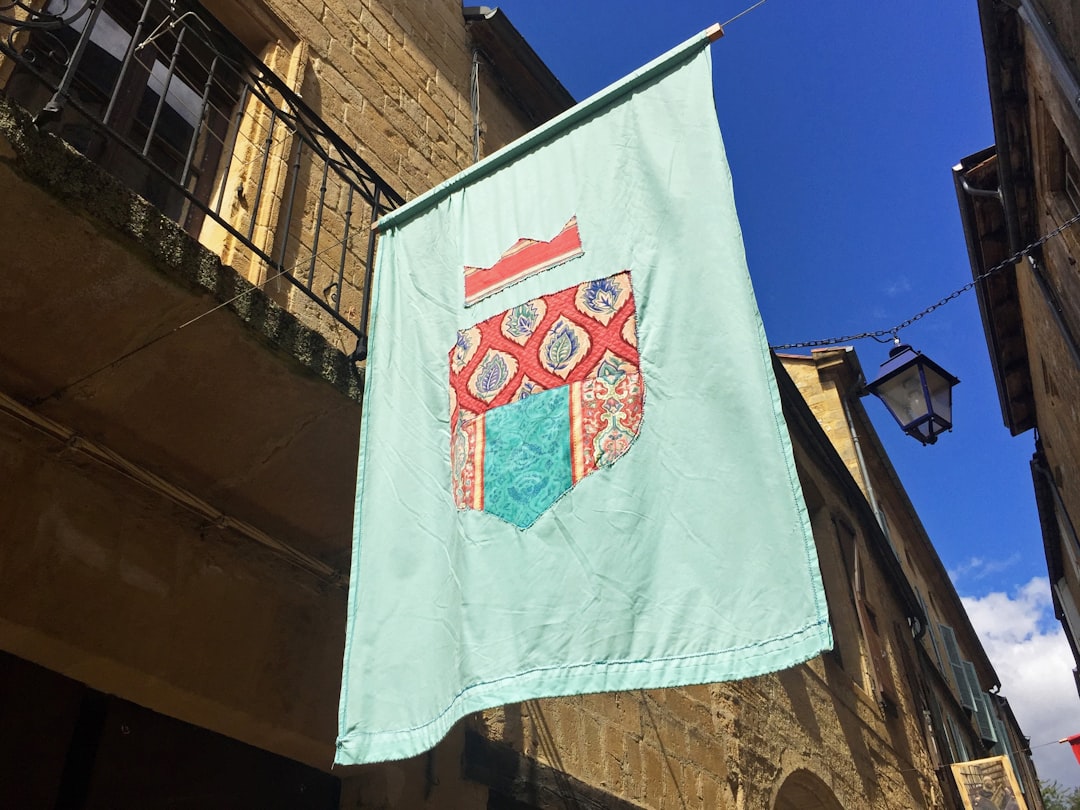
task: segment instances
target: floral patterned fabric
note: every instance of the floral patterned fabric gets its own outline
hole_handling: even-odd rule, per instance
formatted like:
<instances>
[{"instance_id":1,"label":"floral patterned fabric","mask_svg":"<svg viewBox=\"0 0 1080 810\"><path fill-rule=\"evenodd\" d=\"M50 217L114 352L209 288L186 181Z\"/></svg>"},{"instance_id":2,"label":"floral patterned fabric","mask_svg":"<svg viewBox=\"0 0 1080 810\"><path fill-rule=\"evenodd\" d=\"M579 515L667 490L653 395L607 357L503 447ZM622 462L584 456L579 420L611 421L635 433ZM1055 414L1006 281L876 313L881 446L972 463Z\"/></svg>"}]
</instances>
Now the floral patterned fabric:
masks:
<instances>
[{"instance_id":1,"label":"floral patterned fabric","mask_svg":"<svg viewBox=\"0 0 1080 810\"><path fill-rule=\"evenodd\" d=\"M529 526L567 490L595 470L613 463L626 452L640 430L644 393L636 341L636 311L629 271L590 281L518 305L459 332L449 355L451 408L451 486L457 508L486 511L523 528ZM562 388L566 389L559 400L548 396L544 402L559 402L564 414L519 407L525 399ZM491 453L487 447L497 440L500 453ZM516 452L508 436L518 437ZM535 425L524 424L530 418L541 420ZM565 476L560 460L566 455Z\"/></svg>"}]
</instances>

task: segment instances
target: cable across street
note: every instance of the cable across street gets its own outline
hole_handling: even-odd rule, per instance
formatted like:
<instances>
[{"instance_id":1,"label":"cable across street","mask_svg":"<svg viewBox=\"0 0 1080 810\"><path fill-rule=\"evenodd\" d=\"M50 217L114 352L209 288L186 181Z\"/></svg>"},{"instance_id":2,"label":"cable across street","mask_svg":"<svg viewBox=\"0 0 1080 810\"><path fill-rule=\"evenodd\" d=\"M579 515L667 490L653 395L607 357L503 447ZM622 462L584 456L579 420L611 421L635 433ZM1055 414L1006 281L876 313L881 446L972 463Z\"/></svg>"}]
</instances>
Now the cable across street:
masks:
<instances>
[{"instance_id":1,"label":"cable across street","mask_svg":"<svg viewBox=\"0 0 1080 810\"><path fill-rule=\"evenodd\" d=\"M790 349L824 347L870 338L882 343L891 342L900 331L912 325L927 315L975 287L980 282L1016 264L1051 239L1057 236L1080 221L1080 212L1065 222L996 265L975 277L971 281L914 315L890 328L863 332L837 337L783 344L770 346L773 351Z\"/></svg>"}]
</instances>

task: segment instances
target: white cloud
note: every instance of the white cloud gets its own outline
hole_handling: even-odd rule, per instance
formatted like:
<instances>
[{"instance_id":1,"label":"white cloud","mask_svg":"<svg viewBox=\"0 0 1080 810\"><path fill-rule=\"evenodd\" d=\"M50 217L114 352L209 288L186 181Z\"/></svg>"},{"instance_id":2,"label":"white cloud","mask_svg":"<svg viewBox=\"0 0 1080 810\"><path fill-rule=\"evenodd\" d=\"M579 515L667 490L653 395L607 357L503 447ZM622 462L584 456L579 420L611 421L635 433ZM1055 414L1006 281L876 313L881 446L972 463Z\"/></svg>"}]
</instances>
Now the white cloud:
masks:
<instances>
[{"instance_id":1,"label":"white cloud","mask_svg":"<svg viewBox=\"0 0 1080 810\"><path fill-rule=\"evenodd\" d=\"M1036 577L1010 594L993 592L980 597L962 597L962 601L1002 683L1001 693L1008 698L1022 730L1031 740L1032 752L1040 778L1045 781L1057 781L1066 786L1080 786L1080 768L1067 744L1057 745L1056 740L1080 732L1080 704L1072 674L1075 664L1060 624L1053 616L1049 582L1046 577Z\"/></svg>"},{"instance_id":2,"label":"white cloud","mask_svg":"<svg viewBox=\"0 0 1080 810\"><path fill-rule=\"evenodd\" d=\"M913 288L909 279L906 275L897 277L885 287L885 294L889 297L895 297L904 293L908 292Z\"/></svg>"},{"instance_id":3,"label":"white cloud","mask_svg":"<svg viewBox=\"0 0 1080 810\"><path fill-rule=\"evenodd\" d=\"M948 571L950 579L956 584L963 580L970 579L979 580L1011 569L1022 559L1018 552L1005 559L990 560L980 557L972 557Z\"/></svg>"}]
</instances>

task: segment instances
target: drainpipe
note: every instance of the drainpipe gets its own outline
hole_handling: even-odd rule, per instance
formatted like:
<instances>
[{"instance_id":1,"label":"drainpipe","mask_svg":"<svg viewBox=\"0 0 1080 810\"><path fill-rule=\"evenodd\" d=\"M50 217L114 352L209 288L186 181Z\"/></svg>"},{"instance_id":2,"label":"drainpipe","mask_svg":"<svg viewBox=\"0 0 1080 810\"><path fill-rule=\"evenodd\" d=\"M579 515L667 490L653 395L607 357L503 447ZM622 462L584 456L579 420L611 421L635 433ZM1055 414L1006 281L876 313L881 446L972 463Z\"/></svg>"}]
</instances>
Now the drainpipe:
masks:
<instances>
[{"instance_id":1,"label":"drainpipe","mask_svg":"<svg viewBox=\"0 0 1080 810\"><path fill-rule=\"evenodd\" d=\"M865 489L867 499L880 526L881 522L881 515L874 490L868 472L861 446L860 439L855 427L851 414L848 401L849 397L846 395L840 398L850 436L854 446L858 465ZM881 526L883 532L887 530Z\"/></svg>"},{"instance_id":2,"label":"drainpipe","mask_svg":"<svg viewBox=\"0 0 1080 810\"><path fill-rule=\"evenodd\" d=\"M480 66L480 51L475 46L472 51L472 56L470 76L470 103L472 131L472 159L474 164L478 162L480 158L481 134L479 74Z\"/></svg>"},{"instance_id":3,"label":"drainpipe","mask_svg":"<svg viewBox=\"0 0 1080 810\"><path fill-rule=\"evenodd\" d=\"M1003 196L1000 187L993 189L987 189L977 188L970 185L965 177L961 175L960 180L962 188L969 196L976 197L993 197L1003 204Z\"/></svg>"}]
</instances>

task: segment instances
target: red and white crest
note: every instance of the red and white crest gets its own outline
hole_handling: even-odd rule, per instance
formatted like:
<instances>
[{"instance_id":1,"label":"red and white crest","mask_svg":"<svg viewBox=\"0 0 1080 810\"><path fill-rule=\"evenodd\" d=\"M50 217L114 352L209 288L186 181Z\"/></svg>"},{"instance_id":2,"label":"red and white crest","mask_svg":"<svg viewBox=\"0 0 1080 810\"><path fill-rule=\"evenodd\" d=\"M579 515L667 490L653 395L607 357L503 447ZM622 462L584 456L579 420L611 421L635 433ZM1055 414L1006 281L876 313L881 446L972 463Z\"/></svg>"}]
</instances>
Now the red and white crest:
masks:
<instances>
[{"instance_id":1,"label":"red and white crest","mask_svg":"<svg viewBox=\"0 0 1080 810\"><path fill-rule=\"evenodd\" d=\"M449 360L452 492L457 508L486 511L525 529L581 479L624 456L640 430L644 393L637 343L636 308L629 270L589 280L548 295L527 300L458 332ZM466 268L466 304L471 304L522 279L582 255L576 219L572 219L551 242L520 239L497 264L488 269Z\"/></svg>"}]
</instances>

